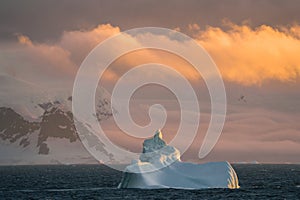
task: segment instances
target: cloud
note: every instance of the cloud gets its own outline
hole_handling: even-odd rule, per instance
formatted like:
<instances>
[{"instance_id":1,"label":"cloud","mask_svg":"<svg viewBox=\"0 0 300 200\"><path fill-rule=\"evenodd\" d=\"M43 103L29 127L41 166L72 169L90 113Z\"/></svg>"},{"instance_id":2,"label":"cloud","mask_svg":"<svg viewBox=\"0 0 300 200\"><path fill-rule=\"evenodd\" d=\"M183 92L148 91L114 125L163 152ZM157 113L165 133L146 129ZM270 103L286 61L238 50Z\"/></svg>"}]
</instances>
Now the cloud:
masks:
<instances>
[{"instance_id":1,"label":"cloud","mask_svg":"<svg viewBox=\"0 0 300 200\"><path fill-rule=\"evenodd\" d=\"M20 44L29 45L27 46L32 46L32 42L29 38L29 37L22 35L18 35L17 38L18 36L18 40Z\"/></svg>"},{"instance_id":2,"label":"cloud","mask_svg":"<svg viewBox=\"0 0 300 200\"><path fill-rule=\"evenodd\" d=\"M8 45L1 46L0 49L1 54L0 57L0 72L13 76L17 78L29 81L39 85L43 85L45 83L55 82L60 79L62 82L65 77L66 79L71 76L76 72L76 68L74 62L70 58L70 53L58 45L56 44L52 44L36 43L31 41L29 37L21 34L17 36L18 42Z\"/></svg>"},{"instance_id":3,"label":"cloud","mask_svg":"<svg viewBox=\"0 0 300 200\"><path fill-rule=\"evenodd\" d=\"M271 81L288 82L297 82L300 77L300 58L298 55L300 51L300 30L299 25L275 28L265 25L253 28L246 24L240 25L225 21L226 28L214 27L209 26L203 29L196 24L190 24L188 27L189 32L193 34L194 39L207 50L217 65L221 73L224 80L238 84L248 86L254 85L259 86ZM190 64L177 56L161 51L145 50L127 54L115 62L115 67L111 69L115 74L114 78L122 75L123 71L143 63L154 62L165 64L173 67L192 81L201 79L200 75L194 70ZM187 44L182 41L173 43L169 38L163 37L159 41L167 46L176 45L178 49ZM143 36L133 38L138 42L143 43ZM147 40L154 39L148 35ZM196 53L191 51L190 54Z\"/></svg>"},{"instance_id":4,"label":"cloud","mask_svg":"<svg viewBox=\"0 0 300 200\"><path fill-rule=\"evenodd\" d=\"M246 24L242 25L234 24L230 22L225 22L226 28L208 26L202 30L198 24L192 24L188 25L188 29L193 36L210 54L219 68L224 80L244 85L260 85L271 80L286 82L296 81L300 75L300 59L298 55L300 51L300 30L299 25L275 28L266 25L262 25L256 28L252 28ZM33 41L27 36L18 34L18 41L21 46L9 52L4 48L2 52L9 55L0 60L6 71L19 71L22 64L22 69L29 68L40 73L45 69L46 74L60 73L68 73L74 75L83 60L92 49L102 41L111 36L120 33L120 28L109 24L101 24L94 28L89 30L64 31L60 39L53 43L38 43ZM193 68L190 64L179 57L162 51L146 50L142 50L127 54L114 62L111 68L107 72L105 77L109 80L115 80L130 68L144 63L155 62L171 66L192 81L201 79L200 75ZM143 35L138 37L129 36L107 52L108 53L116 48L120 48L125 47L134 43L142 43L144 38L154 39L150 36ZM175 45L166 37L160 37L161 42L167 45ZM184 41L177 41L178 48L185 45ZM19 68L14 70L7 68ZM10 55L15 52L15 56ZM191 55L196 52L190 52Z\"/></svg>"},{"instance_id":5,"label":"cloud","mask_svg":"<svg viewBox=\"0 0 300 200\"><path fill-rule=\"evenodd\" d=\"M100 42L116 33L120 31L118 27L113 27L109 24L105 24L88 31L65 31L59 40L55 42L40 42L32 41L28 35L17 34L17 43L10 43L0 47L0 72L41 85L49 86L52 83L71 81L73 80L80 64L88 53Z\"/></svg>"},{"instance_id":6,"label":"cloud","mask_svg":"<svg viewBox=\"0 0 300 200\"><path fill-rule=\"evenodd\" d=\"M300 30L299 25L295 25L287 27L282 26L278 28L263 25L252 29L248 24L238 25L225 20L225 28L207 26L204 30L198 24L190 24L187 29L193 34L195 39L208 51L218 66L224 80L244 85L260 85L271 80L286 82L294 82L300 77L300 59L298 55L300 51ZM190 64L179 57L163 51L147 50L143 50L126 54L115 62L108 73L108 78L116 79L130 68L144 63L155 62L165 64L173 67L192 81L201 79L200 75L193 68ZM65 32L60 42L61 46L69 51L73 60L78 64L94 46L108 37L120 32L120 28L109 25L99 25L98 27L89 31L81 31ZM141 35L138 37L130 37L131 42L142 44L145 37L151 40L151 35ZM167 47L175 44L166 37L159 38ZM177 41L178 48L187 44ZM123 41L117 48L123 45L131 45L127 42ZM190 52L191 55L196 52Z\"/></svg>"},{"instance_id":7,"label":"cloud","mask_svg":"<svg viewBox=\"0 0 300 200\"><path fill-rule=\"evenodd\" d=\"M70 52L71 58L77 65L80 65L83 60L92 49L98 44L109 37L114 35L120 32L120 28L119 27L115 27L109 24L101 24L96 27L96 28L89 30L66 31L65 30L58 44L64 49Z\"/></svg>"},{"instance_id":8,"label":"cloud","mask_svg":"<svg viewBox=\"0 0 300 200\"><path fill-rule=\"evenodd\" d=\"M278 28L277 29L266 25L262 25L256 28L252 28L247 25L237 25L230 22L226 22L227 28L223 29L218 27L214 27L208 26L205 30L200 30L195 37L199 43L208 51L218 66L224 78L224 79L246 85L259 85L266 81L273 80L277 80L285 82L295 81L300 75L300 59L299 55L300 49L300 29L298 25L295 25L288 28L284 27Z\"/></svg>"}]
</instances>

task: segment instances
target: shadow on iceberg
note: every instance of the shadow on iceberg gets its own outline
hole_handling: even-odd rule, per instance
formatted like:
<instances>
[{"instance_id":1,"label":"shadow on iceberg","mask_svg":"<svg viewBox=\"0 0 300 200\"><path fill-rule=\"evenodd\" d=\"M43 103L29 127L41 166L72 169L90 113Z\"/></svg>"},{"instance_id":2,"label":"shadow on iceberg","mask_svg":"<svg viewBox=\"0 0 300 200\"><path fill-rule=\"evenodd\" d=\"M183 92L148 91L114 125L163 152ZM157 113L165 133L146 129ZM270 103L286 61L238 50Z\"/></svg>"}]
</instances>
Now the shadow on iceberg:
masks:
<instances>
[{"instance_id":1,"label":"shadow on iceberg","mask_svg":"<svg viewBox=\"0 0 300 200\"><path fill-rule=\"evenodd\" d=\"M183 162L180 161L180 153L176 148L166 145L165 141L162 138L162 133L158 130L153 137L144 141L143 146L143 152L138 160L134 160L131 165L127 166L120 184L119 184L118 188L130 188L153 189L166 188L189 189L221 188L227 188L234 189L239 188L238 179L236 172L228 162L211 162L203 164L198 164Z\"/></svg>"}]
</instances>

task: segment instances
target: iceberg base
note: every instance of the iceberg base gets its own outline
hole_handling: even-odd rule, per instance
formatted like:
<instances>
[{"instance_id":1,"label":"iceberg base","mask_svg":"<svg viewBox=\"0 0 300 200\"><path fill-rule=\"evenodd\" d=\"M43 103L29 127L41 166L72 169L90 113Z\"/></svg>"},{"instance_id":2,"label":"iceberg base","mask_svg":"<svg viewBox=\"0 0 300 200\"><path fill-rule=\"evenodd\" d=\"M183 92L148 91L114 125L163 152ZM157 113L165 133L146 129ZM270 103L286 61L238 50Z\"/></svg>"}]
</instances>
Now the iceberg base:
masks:
<instances>
[{"instance_id":1,"label":"iceberg base","mask_svg":"<svg viewBox=\"0 0 300 200\"><path fill-rule=\"evenodd\" d=\"M239 188L238 179L235 171L232 167L228 162L211 162L203 164L197 164L177 161L172 164L156 171L144 173L134 173L130 171L130 168L127 168L127 172L124 172L122 181L117 188L130 188L153 189L166 188L189 189L194 189L217 188L230 188L232 189ZM145 167L146 163L144 163L141 167ZM138 165L134 166L138 168Z\"/></svg>"}]
</instances>

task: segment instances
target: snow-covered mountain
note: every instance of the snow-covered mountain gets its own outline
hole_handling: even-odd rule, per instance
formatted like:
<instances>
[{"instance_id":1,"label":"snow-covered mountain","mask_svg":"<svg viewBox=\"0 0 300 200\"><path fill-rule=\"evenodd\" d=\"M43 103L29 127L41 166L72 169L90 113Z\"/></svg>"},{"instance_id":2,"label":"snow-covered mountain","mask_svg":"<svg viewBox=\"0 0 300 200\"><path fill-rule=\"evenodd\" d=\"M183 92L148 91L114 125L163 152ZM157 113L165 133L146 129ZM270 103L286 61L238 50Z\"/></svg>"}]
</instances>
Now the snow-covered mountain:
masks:
<instances>
[{"instance_id":1,"label":"snow-covered mountain","mask_svg":"<svg viewBox=\"0 0 300 200\"><path fill-rule=\"evenodd\" d=\"M0 164L53 164L60 163L64 164L79 163L96 163L95 159L86 151L79 139L74 123L73 115L71 111L72 103L71 90L48 91L25 81L15 79L9 76L4 75L0 75ZM104 120L112 116L112 111L109 102L109 96L101 87L96 94L96 113L99 121Z\"/></svg>"}]
</instances>

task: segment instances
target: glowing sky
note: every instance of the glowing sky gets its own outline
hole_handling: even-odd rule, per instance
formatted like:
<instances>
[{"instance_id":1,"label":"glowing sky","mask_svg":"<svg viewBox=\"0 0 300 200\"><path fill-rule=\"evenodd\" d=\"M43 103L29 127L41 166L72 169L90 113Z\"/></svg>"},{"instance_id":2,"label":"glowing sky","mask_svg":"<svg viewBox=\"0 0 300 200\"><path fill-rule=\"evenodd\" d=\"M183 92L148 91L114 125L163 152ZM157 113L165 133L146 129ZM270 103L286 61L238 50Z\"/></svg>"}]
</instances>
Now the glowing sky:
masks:
<instances>
[{"instance_id":1,"label":"glowing sky","mask_svg":"<svg viewBox=\"0 0 300 200\"><path fill-rule=\"evenodd\" d=\"M91 49L106 38L129 28L148 26L159 26L181 31L193 38L208 51L216 63L224 79L228 100L228 113L224 131L215 149L206 159L213 160L276 162L300 162L300 126L298 122L300 118L300 2L290 0L286 1L272 0L253 1L249 0L201 1L192 0L186 1L147 1L141 0L117 1L72 1L72 5L67 1L16 1L6 0L1 2L0 11L0 73L31 82L49 89L60 87L58 83L70 86L80 64ZM149 62L160 62L174 67L187 77L198 92L203 112L203 118L197 139L183 158L189 160L197 160L197 152L209 121L209 100L205 85L201 78L187 62L173 55L159 51L144 50L126 55L114 62L102 82L109 89L124 72L136 65ZM147 122L147 105L151 102L163 101L170 112L170 118L165 129L167 140L170 140L177 127L179 115L174 97L162 88L149 88L147 95L141 91L136 93L138 107L132 111L137 117L132 117L142 124ZM140 148L135 139L124 137L121 141L117 139L121 136L111 120L105 126L114 142L135 150ZM246 97L246 102L238 100L242 94ZM144 76L153 76L153 73L145 72ZM124 41L124 45L128 45L128 41ZM169 78L167 73L164 78Z\"/></svg>"}]
</instances>

